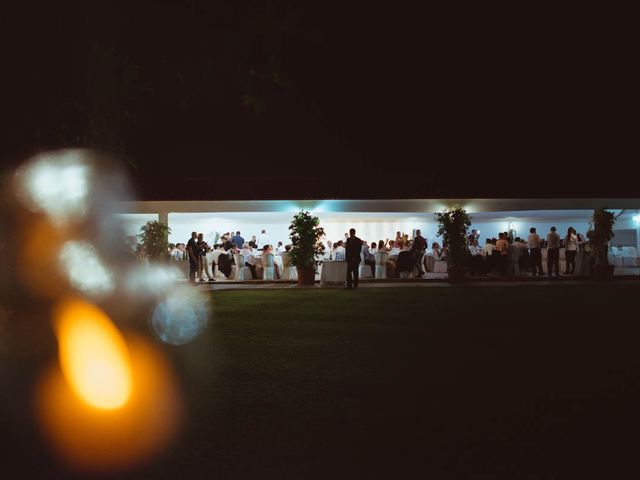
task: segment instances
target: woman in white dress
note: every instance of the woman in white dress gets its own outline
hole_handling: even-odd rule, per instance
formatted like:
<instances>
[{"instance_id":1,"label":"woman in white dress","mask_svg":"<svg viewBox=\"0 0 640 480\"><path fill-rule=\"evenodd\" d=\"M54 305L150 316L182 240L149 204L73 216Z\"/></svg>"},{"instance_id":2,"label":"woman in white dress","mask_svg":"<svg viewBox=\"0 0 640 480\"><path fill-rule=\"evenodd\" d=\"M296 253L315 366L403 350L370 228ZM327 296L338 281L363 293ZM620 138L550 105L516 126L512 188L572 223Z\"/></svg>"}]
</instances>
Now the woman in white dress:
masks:
<instances>
[{"instance_id":1,"label":"woman in white dress","mask_svg":"<svg viewBox=\"0 0 640 480\"><path fill-rule=\"evenodd\" d=\"M565 275L571 274L575 274L575 259L578 248L578 238L575 229L569 226L567 234L565 238L565 256L566 262L565 271Z\"/></svg>"}]
</instances>

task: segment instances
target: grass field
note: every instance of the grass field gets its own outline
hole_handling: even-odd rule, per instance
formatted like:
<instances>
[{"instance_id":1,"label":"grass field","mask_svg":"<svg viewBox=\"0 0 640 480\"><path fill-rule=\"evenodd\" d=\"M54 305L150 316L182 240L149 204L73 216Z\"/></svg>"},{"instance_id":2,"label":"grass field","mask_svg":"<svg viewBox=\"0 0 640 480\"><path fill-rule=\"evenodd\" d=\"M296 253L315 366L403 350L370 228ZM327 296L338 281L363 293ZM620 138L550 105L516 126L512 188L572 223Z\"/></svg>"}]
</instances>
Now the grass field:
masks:
<instances>
[{"instance_id":1,"label":"grass field","mask_svg":"<svg viewBox=\"0 0 640 480\"><path fill-rule=\"evenodd\" d=\"M182 442L153 469L156 475L184 470L192 478L415 478L582 478L596 473L608 477L633 465L638 429L640 356L637 347L640 329L637 316L638 286L600 286L493 288L394 288L359 290L278 290L214 292L215 314L206 336L175 352L190 403L191 422Z\"/></svg>"},{"instance_id":2,"label":"grass field","mask_svg":"<svg viewBox=\"0 0 640 480\"><path fill-rule=\"evenodd\" d=\"M640 365L638 313L640 284L446 288L430 287L370 288L350 292L341 289L212 291L213 315L207 331L189 345L165 348L177 369L187 408L187 426L173 447L146 468L121 476L128 479L319 478L539 479L638 478L636 460L640 421ZM45 463L28 461L43 454L27 436L8 450L11 454L3 464L42 474L51 468Z\"/></svg>"}]
</instances>

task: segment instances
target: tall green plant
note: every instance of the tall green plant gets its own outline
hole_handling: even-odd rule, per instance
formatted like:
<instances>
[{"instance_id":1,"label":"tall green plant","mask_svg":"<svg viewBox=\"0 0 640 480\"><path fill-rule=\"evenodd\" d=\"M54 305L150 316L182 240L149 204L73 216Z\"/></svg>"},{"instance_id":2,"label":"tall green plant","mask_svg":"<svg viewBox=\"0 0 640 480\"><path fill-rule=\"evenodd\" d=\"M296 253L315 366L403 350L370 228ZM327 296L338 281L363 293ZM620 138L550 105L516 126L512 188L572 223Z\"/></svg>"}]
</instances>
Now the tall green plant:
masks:
<instances>
[{"instance_id":1,"label":"tall green plant","mask_svg":"<svg viewBox=\"0 0 640 480\"><path fill-rule=\"evenodd\" d=\"M436 213L436 219L439 225L437 236L442 236L447 245L447 263L449 271L458 270L465 267L468 263L469 252L467 242L467 229L471 224L471 219L464 208L460 206L455 206L449 209L445 209L442 213Z\"/></svg>"},{"instance_id":2,"label":"tall green plant","mask_svg":"<svg viewBox=\"0 0 640 480\"><path fill-rule=\"evenodd\" d=\"M614 236L613 229L616 219L614 214L602 208L594 209L591 225L589 230L587 236L592 246L594 252L596 265L608 265L608 246L609 242Z\"/></svg>"},{"instance_id":3,"label":"tall green plant","mask_svg":"<svg viewBox=\"0 0 640 480\"><path fill-rule=\"evenodd\" d=\"M162 261L167 258L169 242L168 241L168 237L171 231L168 225L158 221L150 221L141 227L141 232L138 236L149 258L154 261Z\"/></svg>"},{"instance_id":4,"label":"tall green plant","mask_svg":"<svg viewBox=\"0 0 640 480\"><path fill-rule=\"evenodd\" d=\"M324 235L324 229L319 226L319 218L310 214L308 211L302 211L293 217L292 221L289 227L292 246L290 253L292 266L303 268L315 267L316 263L316 256L324 254L324 246L321 239Z\"/></svg>"}]
</instances>

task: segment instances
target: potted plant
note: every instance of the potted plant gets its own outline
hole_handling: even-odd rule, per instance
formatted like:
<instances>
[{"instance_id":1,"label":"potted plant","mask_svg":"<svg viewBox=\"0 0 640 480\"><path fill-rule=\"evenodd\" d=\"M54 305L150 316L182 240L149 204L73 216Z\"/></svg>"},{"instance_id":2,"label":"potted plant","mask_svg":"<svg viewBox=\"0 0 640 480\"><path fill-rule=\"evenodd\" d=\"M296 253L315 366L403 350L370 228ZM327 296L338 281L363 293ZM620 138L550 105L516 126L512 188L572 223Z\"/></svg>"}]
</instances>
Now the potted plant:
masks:
<instances>
[{"instance_id":1,"label":"potted plant","mask_svg":"<svg viewBox=\"0 0 640 480\"><path fill-rule=\"evenodd\" d=\"M609 241L614 237L613 226L616 220L615 215L603 208L599 208L594 211L590 228L587 234L592 248L595 261L595 275L597 279L604 280L612 278L615 266L609 265L608 258Z\"/></svg>"},{"instance_id":2,"label":"potted plant","mask_svg":"<svg viewBox=\"0 0 640 480\"><path fill-rule=\"evenodd\" d=\"M168 248L169 246L168 237L170 233L170 228L168 225L158 221L150 221L141 227L141 232L138 236L149 260L153 262L163 262L168 260Z\"/></svg>"},{"instance_id":3,"label":"potted plant","mask_svg":"<svg viewBox=\"0 0 640 480\"><path fill-rule=\"evenodd\" d=\"M317 263L316 258L324 253L324 246L322 242L322 238L325 234L323 228L319 226L319 218L311 215L308 211L302 211L293 217L292 221L289 227L292 246L290 253L291 262L297 269L299 285L315 285L315 274Z\"/></svg>"},{"instance_id":4,"label":"potted plant","mask_svg":"<svg viewBox=\"0 0 640 480\"><path fill-rule=\"evenodd\" d=\"M447 255L446 257L449 280L453 282L463 281L466 276L467 269L469 262L469 253L467 241L467 229L471 224L471 219L464 208L460 206L455 206L449 209L445 209L442 213L436 213L436 219L439 225L437 236L442 236L444 241L447 245Z\"/></svg>"}]
</instances>

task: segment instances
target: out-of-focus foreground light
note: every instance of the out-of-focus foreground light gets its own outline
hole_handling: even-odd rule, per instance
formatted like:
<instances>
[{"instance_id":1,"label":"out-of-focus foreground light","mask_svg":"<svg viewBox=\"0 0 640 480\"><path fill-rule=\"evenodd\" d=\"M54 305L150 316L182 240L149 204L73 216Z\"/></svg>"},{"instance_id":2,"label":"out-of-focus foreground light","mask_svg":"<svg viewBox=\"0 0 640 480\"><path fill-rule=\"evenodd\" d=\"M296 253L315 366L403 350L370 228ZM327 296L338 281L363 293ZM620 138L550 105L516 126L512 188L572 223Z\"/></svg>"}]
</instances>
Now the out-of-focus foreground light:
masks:
<instances>
[{"instance_id":1,"label":"out-of-focus foreground light","mask_svg":"<svg viewBox=\"0 0 640 480\"><path fill-rule=\"evenodd\" d=\"M16 188L18 197L26 207L33 211L46 213L55 223L62 224L82 219L87 211L90 182L91 169L85 158L85 154L80 150L67 150L42 155L21 167L16 173Z\"/></svg>"},{"instance_id":2,"label":"out-of-focus foreground light","mask_svg":"<svg viewBox=\"0 0 640 480\"><path fill-rule=\"evenodd\" d=\"M154 309L150 322L151 328L155 334L162 342L174 345L180 345L190 342L206 329L210 313L208 296L201 292L191 288L176 289L168 294L166 299Z\"/></svg>"},{"instance_id":3,"label":"out-of-focus foreground light","mask_svg":"<svg viewBox=\"0 0 640 480\"><path fill-rule=\"evenodd\" d=\"M99 254L93 246L88 241L69 241L65 243L60 252L59 257L60 266L67 276L73 287L82 292L91 296L98 297L110 294L114 289L114 283L113 276L106 266L101 262Z\"/></svg>"},{"instance_id":4,"label":"out-of-focus foreground light","mask_svg":"<svg viewBox=\"0 0 640 480\"><path fill-rule=\"evenodd\" d=\"M634 221L638 224L640 224L640 215L637 215L632 217Z\"/></svg>"},{"instance_id":5,"label":"out-of-focus foreground light","mask_svg":"<svg viewBox=\"0 0 640 480\"><path fill-rule=\"evenodd\" d=\"M55 327L59 345L59 357L62 370L72 389L88 404L97 408L111 409L120 407L126 403L131 393L132 385L129 354L123 337L104 312L93 305L81 300L69 300L62 304L56 313Z\"/></svg>"},{"instance_id":6,"label":"out-of-focus foreground light","mask_svg":"<svg viewBox=\"0 0 640 480\"><path fill-rule=\"evenodd\" d=\"M171 291L176 285L176 279L180 277L181 273L177 267L150 264L150 265L135 266L127 272L124 284L126 291L138 296L142 295L157 296L164 295Z\"/></svg>"},{"instance_id":7,"label":"out-of-focus foreground light","mask_svg":"<svg viewBox=\"0 0 640 480\"><path fill-rule=\"evenodd\" d=\"M56 322L60 345L62 370L57 363L44 373L35 391L35 405L43 432L60 458L74 470L104 474L129 468L149 460L169 444L181 423L183 415L182 404L171 365L167 361L158 346L139 336L113 336L115 328L98 308L79 300L72 300L65 303L57 312L61 320ZM76 350L77 357L64 358L63 350ZM83 361L88 364L94 362L92 366L73 365L66 368L65 363ZM90 319L91 327L77 325L79 319ZM102 343L110 344L109 350L103 347ZM71 330L71 338L67 339L67 330ZM108 366L102 362L110 357Z\"/></svg>"}]
</instances>

